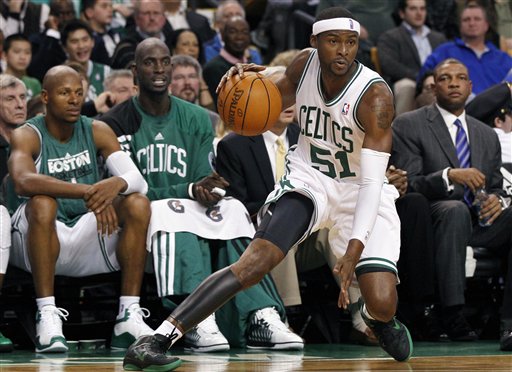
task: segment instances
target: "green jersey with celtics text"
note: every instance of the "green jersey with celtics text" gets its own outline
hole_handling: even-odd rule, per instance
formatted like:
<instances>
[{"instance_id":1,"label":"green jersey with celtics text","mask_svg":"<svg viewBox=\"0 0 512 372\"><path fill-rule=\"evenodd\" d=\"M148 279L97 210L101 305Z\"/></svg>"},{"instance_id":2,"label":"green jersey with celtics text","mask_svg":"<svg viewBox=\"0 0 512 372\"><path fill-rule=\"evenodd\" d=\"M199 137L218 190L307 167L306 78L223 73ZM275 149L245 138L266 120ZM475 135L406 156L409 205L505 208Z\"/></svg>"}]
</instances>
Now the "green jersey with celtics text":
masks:
<instances>
[{"instance_id":1,"label":"green jersey with celtics text","mask_svg":"<svg viewBox=\"0 0 512 372\"><path fill-rule=\"evenodd\" d=\"M207 112L203 108L170 95L170 111L162 116L154 116L147 113L141 106L137 97L131 99L116 106L99 119L110 125L118 137L123 150L128 151L148 184L149 188L148 197L152 200L156 200L168 198L188 198L188 185L212 173L213 149L213 132Z\"/></svg>"}]
</instances>

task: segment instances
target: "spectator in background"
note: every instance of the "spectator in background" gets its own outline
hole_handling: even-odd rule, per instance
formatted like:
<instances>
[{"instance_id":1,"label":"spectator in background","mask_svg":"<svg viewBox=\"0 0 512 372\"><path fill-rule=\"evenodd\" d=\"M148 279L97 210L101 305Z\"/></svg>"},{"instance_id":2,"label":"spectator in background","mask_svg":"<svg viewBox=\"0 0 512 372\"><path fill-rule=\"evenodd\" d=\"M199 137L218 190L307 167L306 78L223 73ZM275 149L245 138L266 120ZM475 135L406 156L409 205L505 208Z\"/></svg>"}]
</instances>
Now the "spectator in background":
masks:
<instances>
[{"instance_id":1,"label":"spectator in background","mask_svg":"<svg viewBox=\"0 0 512 372\"><path fill-rule=\"evenodd\" d=\"M221 34L221 32L227 20L235 16L239 16L245 19L245 11L242 5L236 0L224 0L219 3L214 15L214 27L217 34L211 39L203 44L204 50L205 62L207 62L219 54L224 44Z\"/></svg>"},{"instance_id":2,"label":"spectator in background","mask_svg":"<svg viewBox=\"0 0 512 372\"><path fill-rule=\"evenodd\" d=\"M32 44L32 59L27 71L29 75L35 77L41 82L46 72L52 67L63 63L66 59L66 54L60 41L62 28L69 21L76 18L73 1L71 0L51 0L50 5L50 14L45 24L45 30L41 33L31 36L30 40Z\"/></svg>"},{"instance_id":3,"label":"spectator in background","mask_svg":"<svg viewBox=\"0 0 512 372\"><path fill-rule=\"evenodd\" d=\"M76 62L82 65L87 75L89 84L89 88L85 95L86 101L93 100L99 96L103 91L103 81L109 74L111 70L109 66L91 61L91 55L94 45L93 32L89 25L83 21L76 19L67 22L62 31L62 44L68 56L67 62Z\"/></svg>"},{"instance_id":4,"label":"spectator in background","mask_svg":"<svg viewBox=\"0 0 512 372\"><path fill-rule=\"evenodd\" d=\"M11 137L13 130L24 123L27 117L27 110L26 89L23 82L19 79L9 74L0 74L0 184L2 184L4 179L8 173L7 162ZM10 216L5 205L6 200L0 200L0 290L1 290L9 259L11 243L11 221ZM13 345L10 339L0 333L0 352L8 352L13 350Z\"/></svg>"},{"instance_id":5,"label":"spectator in background","mask_svg":"<svg viewBox=\"0 0 512 372\"><path fill-rule=\"evenodd\" d=\"M29 65L31 60L32 54L31 44L27 38L21 34L13 34L6 38L3 46L4 56L6 63L6 73L10 74L22 80L24 83L27 90L27 100L40 93L41 91L41 83L36 79L27 75L27 68Z\"/></svg>"},{"instance_id":6,"label":"spectator in background","mask_svg":"<svg viewBox=\"0 0 512 372\"><path fill-rule=\"evenodd\" d=\"M170 52L174 55L187 55L193 57L202 66L204 59L200 40L196 34L190 29L183 29L177 30L172 34L172 44L173 48ZM216 111L216 107L214 105L213 99L208 89L208 87L203 77L201 67L201 72L199 76L200 84L199 104L204 107L210 110Z\"/></svg>"},{"instance_id":7,"label":"spectator in background","mask_svg":"<svg viewBox=\"0 0 512 372\"><path fill-rule=\"evenodd\" d=\"M81 114L88 117L94 117L100 113L104 113L108 111L113 105L112 100L113 100L111 92L105 91L98 96L93 100L89 100L82 103L81 110ZM89 88L89 79L83 67L83 65L77 62L66 62L65 65L69 66L79 74L84 92L87 92Z\"/></svg>"},{"instance_id":8,"label":"spectator in background","mask_svg":"<svg viewBox=\"0 0 512 372\"><path fill-rule=\"evenodd\" d=\"M292 49L285 51L281 52L274 56L274 57L270 62L268 66L270 67L277 66L283 66L288 67L293 60L300 51L299 49Z\"/></svg>"},{"instance_id":9,"label":"spectator in background","mask_svg":"<svg viewBox=\"0 0 512 372\"><path fill-rule=\"evenodd\" d=\"M396 115L415 109L414 94L416 86L416 77L426 59L436 47L446 40L443 34L431 30L425 24L427 13L426 0L399 0L398 7L398 13L402 21L401 25L387 31L380 36L377 43L378 55L384 78L389 82L394 92Z\"/></svg>"},{"instance_id":10,"label":"spectator in background","mask_svg":"<svg viewBox=\"0 0 512 372\"><path fill-rule=\"evenodd\" d=\"M127 154L122 151L112 130L104 123L79 115L84 94L78 73L67 66L57 66L48 71L43 81L42 98L47 107L47 115L34 117L27 124L13 131L8 166L16 192L25 198L14 214L11 259L12 264L32 274L36 295L36 352L66 352L68 348L62 329L62 321L70 313L56 306L54 291L54 275L64 275L78 277L122 270L120 309L112 333L111 348L125 348L137 337L154 332L143 320L148 311L139 307L139 295L143 277L146 254L145 240L150 216L149 200L144 196L148 186ZM97 158L98 153L104 158L107 169L114 176L100 180Z\"/></svg>"},{"instance_id":11,"label":"spectator in background","mask_svg":"<svg viewBox=\"0 0 512 372\"><path fill-rule=\"evenodd\" d=\"M204 62L203 50L199 35L192 30L187 28L174 30L171 37L171 44L172 48L171 51L173 55L178 54L187 55L191 56L197 60L202 66Z\"/></svg>"},{"instance_id":12,"label":"spectator in background","mask_svg":"<svg viewBox=\"0 0 512 372\"><path fill-rule=\"evenodd\" d=\"M111 25L113 17L113 7L112 0L82 0L82 15L93 31L94 47L91 54L91 60L95 62L107 65L111 65L111 58L118 43L120 42L123 30L122 28L112 28Z\"/></svg>"},{"instance_id":13,"label":"spectator in background","mask_svg":"<svg viewBox=\"0 0 512 372\"><path fill-rule=\"evenodd\" d=\"M170 32L180 29L190 29L194 31L202 43L210 40L215 37L215 31L210 26L208 19L204 16L196 12L186 8L186 3L181 0L164 0L165 14L167 21L166 26Z\"/></svg>"},{"instance_id":14,"label":"spectator in background","mask_svg":"<svg viewBox=\"0 0 512 372\"><path fill-rule=\"evenodd\" d=\"M172 79L169 87L172 95L192 103L197 104L203 107L207 110L212 126L213 131L215 132L221 117L209 108L213 108L213 103L207 87L203 87L202 69L197 60L189 55L183 55L177 54L172 56L171 60L172 68ZM210 102L210 104L204 105L201 102Z\"/></svg>"},{"instance_id":15,"label":"spectator in background","mask_svg":"<svg viewBox=\"0 0 512 372\"><path fill-rule=\"evenodd\" d=\"M512 209L504 207L501 168L501 155L499 142L496 133L486 125L465 113L465 103L471 92L471 83L467 68L457 59L446 59L434 69L436 103L399 116L393 122L393 141L392 164L406 171L410 190L421 193L429 200L434 231L434 252L437 286L441 304L443 326L449 338L455 341L474 341L479 337L464 317L465 261L467 246L483 246L498 254L503 254L510 274L512 267L512 236L510 228L512 221ZM501 319L501 335L500 346L502 350L512 351L512 276L507 273ZM489 197L482 205L480 212L472 205L476 191L481 188L487 190Z\"/></svg>"},{"instance_id":16,"label":"spectator in background","mask_svg":"<svg viewBox=\"0 0 512 372\"><path fill-rule=\"evenodd\" d=\"M206 63L203 69L203 77L207 85L216 107L217 103L217 94L216 89L222 77L230 67L234 66L237 63L261 63L261 56L257 55L253 60L252 55L247 58L247 51L251 43L249 25L243 17L235 16L226 21L221 32L224 45L218 56L215 57Z\"/></svg>"},{"instance_id":17,"label":"spectator in background","mask_svg":"<svg viewBox=\"0 0 512 372\"><path fill-rule=\"evenodd\" d=\"M293 1L272 0L265 2L261 2L265 8L263 15L256 29L251 32L253 42L262 52L266 64L277 54L292 48L290 44L290 39L293 39L293 47L300 49L309 46L309 38L311 34L311 25L306 22L297 22L293 15L295 11L300 11L304 14L309 15L313 19L315 12L316 5L314 1ZM247 11L247 2L245 2L245 8ZM248 14L247 19L251 25ZM289 26L294 25L293 29ZM293 35L289 34L293 31Z\"/></svg>"},{"instance_id":18,"label":"spectator in background","mask_svg":"<svg viewBox=\"0 0 512 372\"><path fill-rule=\"evenodd\" d=\"M427 71L423 76L416 86L415 95L415 108L418 108L429 105L435 102L436 98L434 92L435 81L434 80L433 71Z\"/></svg>"},{"instance_id":19,"label":"spectator in background","mask_svg":"<svg viewBox=\"0 0 512 372\"><path fill-rule=\"evenodd\" d=\"M497 83L501 82L512 68L512 57L497 48L490 42L486 41L486 36L489 26L485 9L481 6L473 2L465 6L460 16L460 37L441 45L435 49L425 62L422 67L418 76L418 81L427 70L431 70L442 61L448 58L455 58L459 60L467 67L472 84L472 93L477 94Z\"/></svg>"},{"instance_id":20,"label":"spectator in background","mask_svg":"<svg viewBox=\"0 0 512 372\"><path fill-rule=\"evenodd\" d=\"M125 27L127 18L129 18L133 13L133 6L134 8L133 0L113 0L113 5L114 15L111 26L115 28L120 27Z\"/></svg>"},{"instance_id":21,"label":"spectator in background","mask_svg":"<svg viewBox=\"0 0 512 372\"><path fill-rule=\"evenodd\" d=\"M136 47L140 42L149 37L155 37L165 41L166 45L171 49L172 46L170 41L171 35L170 30L165 31L163 26L167 23L164 13L164 6L161 0L134 0L134 7L133 15L134 25L128 28L126 33L115 49L112 59L111 67L115 69L123 69L130 68L133 61Z\"/></svg>"},{"instance_id":22,"label":"spectator in background","mask_svg":"<svg viewBox=\"0 0 512 372\"><path fill-rule=\"evenodd\" d=\"M5 37L14 34L22 34L28 38L33 34L41 33L45 27L45 23L48 18L50 11L48 4L37 4L33 3L28 0L2 0L0 3L0 24Z\"/></svg>"},{"instance_id":23,"label":"spectator in background","mask_svg":"<svg viewBox=\"0 0 512 372\"><path fill-rule=\"evenodd\" d=\"M429 0L427 3L427 23L432 29L441 33L445 36L447 40L452 40L459 35L458 14L458 3L462 3L461 1L453 0Z\"/></svg>"},{"instance_id":24,"label":"spectator in background","mask_svg":"<svg viewBox=\"0 0 512 372\"><path fill-rule=\"evenodd\" d=\"M46 110L45 111L45 106L42 100L41 95L39 95L32 97L27 103L27 119L30 119L38 115L44 115Z\"/></svg>"},{"instance_id":25,"label":"spectator in background","mask_svg":"<svg viewBox=\"0 0 512 372\"><path fill-rule=\"evenodd\" d=\"M111 101L112 105L116 105L121 103L129 99L137 94L137 88L134 82L134 78L131 70L125 69L119 70L112 70L110 74L106 77L103 83L104 91L111 92Z\"/></svg>"}]
</instances>

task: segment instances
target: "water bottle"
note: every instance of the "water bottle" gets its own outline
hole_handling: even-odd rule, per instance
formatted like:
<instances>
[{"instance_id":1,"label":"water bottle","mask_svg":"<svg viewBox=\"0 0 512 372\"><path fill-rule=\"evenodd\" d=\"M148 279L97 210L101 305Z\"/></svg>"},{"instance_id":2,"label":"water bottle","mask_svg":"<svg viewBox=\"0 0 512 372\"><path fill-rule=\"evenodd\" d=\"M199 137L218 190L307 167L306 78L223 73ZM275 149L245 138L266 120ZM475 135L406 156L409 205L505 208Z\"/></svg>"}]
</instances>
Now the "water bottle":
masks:
<instances>
[{"instance_id":1,"label":"water bottle","mask_svg":"<svg viewBox=\"0 0 512 372\"><path fill-rule=\"evenodd\" d=\"M475 212L476 212L479 219L479 225L483 227L487 227L491 225L491 223L489 223L489 218L481 219L480 216L481 207L484 202L489 198L489 196L485 189L486 188L480 188L475 191L473 205Z\"/></svg>"}]
</instances>

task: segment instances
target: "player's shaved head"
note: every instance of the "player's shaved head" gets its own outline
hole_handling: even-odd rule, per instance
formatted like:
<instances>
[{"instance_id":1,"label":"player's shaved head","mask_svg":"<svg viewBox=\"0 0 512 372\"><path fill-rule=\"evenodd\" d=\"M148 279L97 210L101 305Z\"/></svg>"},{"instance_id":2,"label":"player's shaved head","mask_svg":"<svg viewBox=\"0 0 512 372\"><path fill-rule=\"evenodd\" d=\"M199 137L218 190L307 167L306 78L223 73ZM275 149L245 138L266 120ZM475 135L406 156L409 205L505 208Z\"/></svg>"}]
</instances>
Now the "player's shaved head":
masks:
<instances>
[{"instance_id":1,"label":"player's shaved head","mask_svg":"<svg viewBox=\"0 0 512 372\"><path fill-rule=\"evenodd\" d=\"M80 81L80 75L75 70L68 66L60 65L52 68L48 70L43 79L42 88L47 91L52 89L59 84L63 82L65 77L72 76L76 77L77 80Z\"/></svg>"},{"instance_id":2,"label":"player's shaved head","mask_svg":"<svg viewBox=\"0 0 512 372\"><path fill-rule=\"evenodd\" d=\"M169 49L165 43L159 39L151 37L153 38L148 38L139 43L135 51L135 65L139 65L142 61L149 53L153 48L163 48L170 56L171 54Z\"/></svg>"}]
</instances>

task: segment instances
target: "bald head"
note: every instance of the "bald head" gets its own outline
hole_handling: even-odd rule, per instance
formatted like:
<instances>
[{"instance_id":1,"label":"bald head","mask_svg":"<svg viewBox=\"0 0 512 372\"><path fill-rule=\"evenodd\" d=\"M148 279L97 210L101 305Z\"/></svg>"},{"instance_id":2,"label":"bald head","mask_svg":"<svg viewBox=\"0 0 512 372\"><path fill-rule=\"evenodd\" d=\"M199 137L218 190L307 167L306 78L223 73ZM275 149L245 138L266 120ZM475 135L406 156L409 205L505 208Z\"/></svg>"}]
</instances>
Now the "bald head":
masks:
<instances>
[{"instance_id":1,"label":"bald head","mask_svg":"<svg viewBox=\"0 0 512 372\"><path fill-rule=\"evenodd\" d=\"M52 68L48 70L44 77L43 81L42 88L47 91L53 89L58 83L62 83L68 76L71 78L76 78L80 83L81 81L80 76L77 71L68 66L60 65Z\"/></svg>"},{"instance_id":2,"label":"bald head","mask_svg":"<svg viewBox=\"0 0 512 372\"><path fill-rule=\"evenodd\" d=\"M136 49L135 54L135 62L137 66L149 55L153 48L163 48L166 53L171 54L169 49L165 43L159 39L151 37L153 38L148 38L139 43Z\"/></svg>"}]
</instances>

